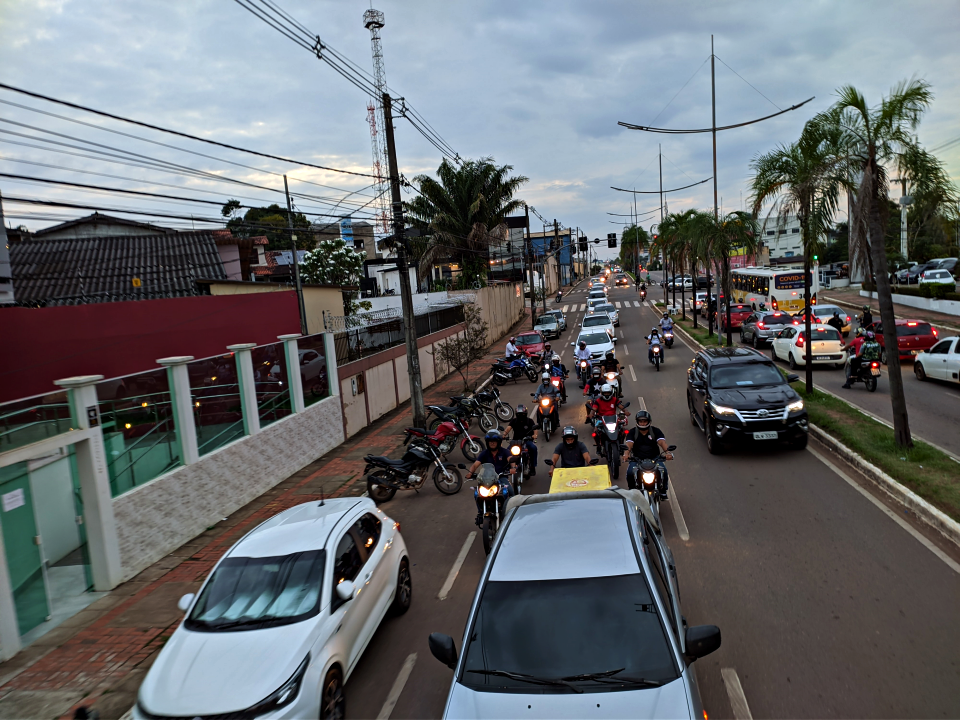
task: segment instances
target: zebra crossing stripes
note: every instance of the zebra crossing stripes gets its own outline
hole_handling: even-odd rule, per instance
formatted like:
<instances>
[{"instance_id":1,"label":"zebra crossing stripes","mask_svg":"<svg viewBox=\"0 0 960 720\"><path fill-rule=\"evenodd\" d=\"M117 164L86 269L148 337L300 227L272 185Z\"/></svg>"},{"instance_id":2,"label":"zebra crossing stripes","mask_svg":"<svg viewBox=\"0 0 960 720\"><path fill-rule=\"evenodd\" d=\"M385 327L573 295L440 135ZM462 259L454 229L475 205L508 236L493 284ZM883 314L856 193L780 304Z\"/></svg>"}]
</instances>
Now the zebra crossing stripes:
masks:
<instances>
[{"instance_id":1,"label":"zebra crossing stripes","mask_svg":"<svg viewBox=\"0 0 960 720\"><path fill-rule=\"evenodd\" d=\"M615 302L615 307L618 309L622 309L622 307L621 302ZM628 300L627 302L629 302Z\"/></svg>"},{"instance_id":2,"label":"zebra crossing stripes","mask_svg":"<svg viewBox=\"0 0 960 720\"><path fill-rule=\"evenodd\" d=\"M580 309L580 311L585 311L586 309L586 304L581 304Z\"/></svg>"}]
</instances>

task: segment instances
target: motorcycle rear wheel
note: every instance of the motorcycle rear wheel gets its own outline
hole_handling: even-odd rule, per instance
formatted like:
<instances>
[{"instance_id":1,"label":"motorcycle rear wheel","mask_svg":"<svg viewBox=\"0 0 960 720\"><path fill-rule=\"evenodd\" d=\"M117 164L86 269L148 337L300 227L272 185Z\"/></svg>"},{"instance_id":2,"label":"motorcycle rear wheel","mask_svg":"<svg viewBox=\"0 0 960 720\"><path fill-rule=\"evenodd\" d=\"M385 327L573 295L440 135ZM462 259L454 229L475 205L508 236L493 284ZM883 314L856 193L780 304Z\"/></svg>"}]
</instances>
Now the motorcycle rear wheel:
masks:
<instances>
[{"instance_id":1,"label":"motorcycle rear wheel","mask_svg":"<svg viewBox=\"0 0 960 720\"><path fill-rule=\"evenodd\" d=\"M482 452L483 448L480 442L472 437L469 437L464 439L461 445L462 452L466 459L472 462L476 461L478 455Z\"/></svg>"},{"instance_id":2,"label":"motorcycle rear wheel","mask_svg":"<svg viewBox=\"0 0 960 720\"><path fill-rule=\"evenodd\" d=\"M869 392L874 392L877 388L877 379L874 377L870 377L864 380L866 388Z\"/></svg>"},{"instance_id":3,"label":"motorcycle rear wheel","mask_svg":"<svg viewBox=\"0 0 960 720\"><path fill-rule=\"evenodd\" d=\"M485 432L489 432L500 427L496 417L492 414L484 412L479 417L479 427Z\"/></svg>"},{"instance_id":4,"label":"motorcycle rear wheel","mask_svg":"<svg viewBox=\"0 0 960 720\"><path fill-rule=\"evenodd\" d=\"M502 386L506 384L507 380L506 378L498 373L494 372L492 375L492 383L498 386Z\"/></svg>"},{"instance_id":5,"label":"motorcycle rear wheel","mask_svg":"<svg viewBox=\"0 0 960 720\"><path fill-rule=\"evenodd\" d=\"M427 426L427 428L431 434L435 434L439 426L444 420L436 416L430 420Z\"/></svg>"},{"instance_id":6,"label":"motorcycle rear wheel","mask_svg":"<svg viewBox=\"0 0 960 720\"><path fill-rule=\"evenodd\" d=\"M506 403L498 403L495 407L495 414L501 421L507 422L515 417L515 412L514 407Z\"/></svg>"},{"instance_id":7,"label":"motorcycle rear wheel","mask_svg":"<svg viewBox=\"0 0 960 720\"><path fill-rule=\"evenodd\" d=\"M380 473L374 473L367 477L368 493L369 497L378 505L392 499L396 493L396 488L381 484L377 482L377 477L382 477L386 480L386 476Z\"/></svg>"},{"instance_id":8,"label":"motorcycle rear wheel","mask_svg":"<svg viewBox=\"0 0 960 720\"><path fill-rule=\"evenodd\" d=\"M445 463L442 468L436 467L433 473L433 480L437 488L442 494L449 495L456 494L462 488L462 475L459 469L453 463ZM443 474L445 469L447 475Z\"/></svg>"}]
</instances>

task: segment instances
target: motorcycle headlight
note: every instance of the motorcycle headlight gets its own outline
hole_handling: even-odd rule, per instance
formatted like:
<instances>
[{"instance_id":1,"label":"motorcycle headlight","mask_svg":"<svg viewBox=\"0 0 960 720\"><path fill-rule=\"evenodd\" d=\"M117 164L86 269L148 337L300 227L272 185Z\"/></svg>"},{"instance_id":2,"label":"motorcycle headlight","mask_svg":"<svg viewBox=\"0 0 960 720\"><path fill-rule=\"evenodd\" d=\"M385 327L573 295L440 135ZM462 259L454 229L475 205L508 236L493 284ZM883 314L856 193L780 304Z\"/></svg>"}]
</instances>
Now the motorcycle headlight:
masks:
<instances>
[{"instance_id":1,"label":"motorcycle headlight","mask_svg":"<svg viewBox=\"0 0 960 720\"><path fill-rule=\"evenodd\" d=\"M642 479L645 484L653 484L655 481L655 474L652 472L642 472Z\"/></svg>"},{"instance_id":2,"label":"motorcycle headlight","mask_svg":"<svg viewBox=\"0 0 960 720\"><path fill-rule=\"evenodd\" d=\"M515 446L512 446L510 451L512 455L516 456L520 455L521 451L521 447L517 445L513 445Z\"/></svg>"},{"instance_id":3,"label":"motorcycle headlight","mask_svg":"<svg viewBox=\"0 0 960 720\"><path fill-rule=\"evenodd\" d=\"M544 407L548 407L550 404L550 399L548 398L545 398L541 399L541 406Z\"/></svg>"},{"instance_id":4,"label":"motorcycle headlight","mask_svg":"<svg viewBox=\"0 0 960 720\"><path fill-rule=\"evenodd\" d=\"M559 379L554 379L551 381L554 387L559 387L560 383Z\"/></svg>"},{"instance_id":5,"label":"motorcycle headlight","mask_svg":"<svg viewBox=\"0 0 960 720\"><path fill-rule=\"evenodd\" d=\"M616 374L612 372L606 374L606 376L608 380L612 380L616 378Z\"/></svg>"},{"instance_id":6,"label":"motorcycle headlight","mask_svg":"<svg viewBox=\"0 0 960 720\"><path fill-rule=\"evenodd\" d=\"M711 401L710 406L714 413L720 415L725 415L736 416L736 411L732 408L721 406L716 404Z\"/></svg>"},{"instance_id":7,"label":"motorcycle headlight","mask_svg":"<svg viewBox=\"0 0 960 720\"><path fill-rule=\"evenodd\" d=\"M493 484L488 487L486 486L479 486L478 489L479 494L483 497L491 497L497 495L499 492L499 485Z\"/></svg>"},{"instance_id":8,"label":"motorcycle headlight","mask_svg":"<svg viewBox=\"0 0 960 720\"><path fill-rule=\"evenodd\" d=\"M659 345L655 345L654 347L653 345L653 351L654 353L658 353L660 352L660 348Z\"/></svg>"},{"instance_id":9,"label":"motorcycle headlight","mask_svg":"<svg viewBox=\"0 0 960 720\"><path fill-rule=\"evenodd\" d=\"M804 403L802 399L799 399L787 405L787 409L790 413L802 411L804 407Z\"/></svg>"},{"instance_id":10,"label":"motorcycle headlight","mask_svg":"<svg viewBox=\"0 0 960 720\"><path fill-rule=\"evenodd\" d=\"M294 701L298 694L310 660L310 655L308 654L294 673L282 686L262 701L242 712L242 714L249 717L256 717L273 712L288 705Z\"/></svg>"},{"instance_id":11,"label":"motorcycle headlight","mask_svg":"<svg viewBox=\"0 0 960 720\"><path fill-rule=\"evenodd\" d=\"M605 426L608 432L612 432L616 431L617 427L617 423L605 423Z\"/></svg>"}]
</instances>

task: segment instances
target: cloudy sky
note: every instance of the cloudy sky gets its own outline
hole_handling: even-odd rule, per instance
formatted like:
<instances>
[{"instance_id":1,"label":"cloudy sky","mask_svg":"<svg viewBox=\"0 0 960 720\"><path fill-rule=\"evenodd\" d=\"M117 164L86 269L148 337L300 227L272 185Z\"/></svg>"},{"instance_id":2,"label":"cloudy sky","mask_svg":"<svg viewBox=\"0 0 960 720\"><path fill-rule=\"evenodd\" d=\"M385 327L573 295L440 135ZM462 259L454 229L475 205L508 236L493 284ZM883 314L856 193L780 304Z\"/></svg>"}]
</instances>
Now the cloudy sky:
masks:
<instances>
[{"instance_id":1,"label":"cloudy sky","mask_svg":"<svg viewBox=\"0 0 960 720\"><path fill-rule=\"evenodd\" d=\"M633 200L610 185L654 191L658 186L658 143L662 143L663 184L668 189L704 180L712 175L710 136L659 136L621 128L618 120L678 129L710 126L710 35L715 37L718 126L753 119L816 96L806 107L751 127L721 133L718 142L718 182L724 210L739 208L746 200L750 158L796 138L806 118L831 104L836 87L853 83L874 103L897 81L917 75L932 83L937 99L921 125L920 139L933 150L960 137L960 11L956 2L770 2L551 2L376 0L387 21L382 33L387 81L464 158L491 157L530 178L521 195L542 215L596 238L620 229L608 213L627 213ZM263 23L233 0L0 0L0 82L207 138L330 167L370 173L371 151L366 95L308 52ZM0 173L162 193L220 202L231 196L251 204L282 201L282 173L288 173L301 210L335 215L370 202L369 179L317 170L220 149L107 120L0 89ZM275 0L304 27L369 72L372 68L369 36L361 20L368 3L345 0ZM46 185L0 176L4 197L49 199L107 208L132 208L170 215L216 218L219 207ZM404 120L397 121L399 166L407 177L436 171L441 155ZM38 228L85 211L7 203L3 204L9 223ZM669 210L713 207L711 183L668 195ZM960 141L937 151L955 177L960 177ZM89 127L14 106L11 102L89 123ZM640 215L658 208L655 195L638 200ZM242 186L190 173L197 170L259 186ZM190 221L155 217L156 222L182 226ZM655 221L656 212L640 219L646 226ZM128 133L136 138L105 132L101 127Z\"/></svg>"}]
</instances>

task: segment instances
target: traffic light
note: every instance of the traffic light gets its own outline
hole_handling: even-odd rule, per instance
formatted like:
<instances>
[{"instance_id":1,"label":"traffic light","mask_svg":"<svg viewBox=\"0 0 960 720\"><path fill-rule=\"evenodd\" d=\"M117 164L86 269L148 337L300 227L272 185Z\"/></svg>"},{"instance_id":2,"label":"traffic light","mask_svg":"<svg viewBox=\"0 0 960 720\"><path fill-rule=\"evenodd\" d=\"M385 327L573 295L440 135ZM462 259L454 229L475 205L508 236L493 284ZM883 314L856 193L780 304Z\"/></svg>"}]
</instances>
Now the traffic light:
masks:
<instances>
[{"instance_id":1,"label":"traffic light","mask_svg":"<svg viewBox=\"0 0 960 720\"><path fill-rule=\"evenodd\" d=\"M615 248L617 245L617 238L616 233L608 233L607 238L608 248Z\"/></svg>"},{"instance_id":2,"label":"traffic light","mask_svg":"<svg viewBox=\"0 0 960 720\"><path fill-rule=\"evenodd\" d=\"M579 251L582 253L586 253L588 248L588 241L586 237L579 237Z\"/></svg>"}]
</instances>

